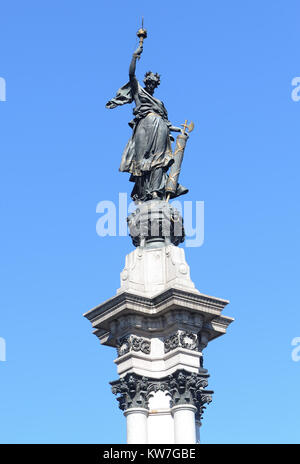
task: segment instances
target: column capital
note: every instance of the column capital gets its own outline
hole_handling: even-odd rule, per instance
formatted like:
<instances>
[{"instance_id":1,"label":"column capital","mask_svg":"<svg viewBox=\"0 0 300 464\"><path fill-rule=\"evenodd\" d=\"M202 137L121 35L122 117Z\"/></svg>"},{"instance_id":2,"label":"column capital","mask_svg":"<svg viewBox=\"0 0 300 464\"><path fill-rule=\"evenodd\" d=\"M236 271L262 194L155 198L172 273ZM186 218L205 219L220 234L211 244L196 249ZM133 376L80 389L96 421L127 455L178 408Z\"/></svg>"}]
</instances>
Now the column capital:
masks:
<instances>
[{"instance_id":1,"label":"column capital","mask_svg":"<svg viewBox=\"0 0 300 464\"><path fill-rule=\"evenodd\" d=\"M172 398L171 404L173 408L180 405L193 405L196 409L196 419L201 419L205 406L203 405L210 403L212 400L213 391L204 389L209 385L207 379L210 375L206 372L200 373L192 373L183 369L177 371L171 376L169 376L169 383L168 390Z\"/></svg>"},{"instance_id":2,"label":"column capital","mask_svg":"<svg viewBox=\"0 0 300 464\"><path fill-rule=\"evenodd\" d=\"M170 396L170 407L174 409L177 406L183 406L195 408L196 420L201 420L205 408L205 404L211 403L213 391L204 389L209 385L207 379L209 375L205 369L202 373L195 373L180 369L169 375L160 379L155 379L141 376L132 372L127 374L118 380L111 382L113 394L120 395L117 399L121 410L126 411L132 409L148 409L148 402L153 393L160 390L168 392Z\"/></svg>"},{"instance_id":3,"label":"column capital","mask_svg":"<svg viewBox=\"0 0 300 464\"><path fill-rule=\"evenodd\" d=\"M140 376L134 373L129 373L122 377L118 380L110 382L112 386L112 393L116 395L121 394L117 399L119 403L119 408L124 411L135 408L144 409L148 409L148 387L149 379L145 377Z\"/></svg>"}]
</instances>

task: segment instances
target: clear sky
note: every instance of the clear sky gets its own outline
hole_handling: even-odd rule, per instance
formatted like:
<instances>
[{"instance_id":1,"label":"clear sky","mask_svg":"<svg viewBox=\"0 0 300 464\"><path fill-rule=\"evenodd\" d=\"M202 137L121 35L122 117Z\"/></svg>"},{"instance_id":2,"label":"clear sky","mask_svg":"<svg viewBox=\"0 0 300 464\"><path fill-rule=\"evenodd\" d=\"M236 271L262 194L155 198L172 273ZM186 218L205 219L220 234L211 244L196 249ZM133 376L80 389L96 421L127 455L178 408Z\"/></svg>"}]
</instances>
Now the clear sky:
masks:
<instances>
[{"instance_id":1,"label":"clear sky","mask_svg":"<svg viewBox=\"0 0 300 464\"><path fill-rule=\"evenodd\" d=\"M299 43L300 2L293 0L159 1L44 0L11 1L1 3L0 45L1 49L0 74L6 81L6 101L0 101L1 204L0 336L6 340L6 362L0 361L0 442L8 443L125 443L125 421L110 390L109 381L117 379L114 349L100 345L83 313L115 294L126 254L133 250L129 237L99 237L96 233L96 204L102 200L117 201L119 192L131 192L127 174L118 172L121 153L130 135L131 105L107 111L105 104L128 79L128 65L137 43L136 32L143 14L148 35L136 72L139 80L148 69L161 74L161 85L156 95L164 101L173 124L178 125L187 118L195 121L195 129L189 140L181 180L191 190L185 199L205 202L205 240L202 247L185 249L192 277L200 292L231 300L223 313L235 318L226 335L213 342L204 353L214 397L205 414L201 432L203 443L300 443L299 406L300 363L292 360L292 340L300 335L299 300L299 147L300 102L292 101L292 79L300 74Z\"/></svg>"}]
</instances>

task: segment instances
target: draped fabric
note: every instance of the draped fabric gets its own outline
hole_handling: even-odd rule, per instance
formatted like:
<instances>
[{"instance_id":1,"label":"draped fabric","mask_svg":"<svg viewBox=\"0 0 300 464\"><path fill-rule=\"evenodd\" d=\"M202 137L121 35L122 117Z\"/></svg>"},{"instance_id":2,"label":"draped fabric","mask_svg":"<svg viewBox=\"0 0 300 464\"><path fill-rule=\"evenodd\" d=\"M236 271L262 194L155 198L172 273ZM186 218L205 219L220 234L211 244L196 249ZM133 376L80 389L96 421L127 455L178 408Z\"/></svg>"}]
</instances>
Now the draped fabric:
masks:
<instances>
[{"instance_id":1,"label":"draped fabric","mask_svg":"<svg viewBox=\"0 0 300 464\"><path fill-rule=\"evenodd\" d=\"M127 103L132 103L133 99L131 91L131 86L129 81L128 83L121 87L117 92L116 97L107 102L106 107L106 108L111 109L112 109L118 106L123 105Z\"/></svg>"}]
</instances>

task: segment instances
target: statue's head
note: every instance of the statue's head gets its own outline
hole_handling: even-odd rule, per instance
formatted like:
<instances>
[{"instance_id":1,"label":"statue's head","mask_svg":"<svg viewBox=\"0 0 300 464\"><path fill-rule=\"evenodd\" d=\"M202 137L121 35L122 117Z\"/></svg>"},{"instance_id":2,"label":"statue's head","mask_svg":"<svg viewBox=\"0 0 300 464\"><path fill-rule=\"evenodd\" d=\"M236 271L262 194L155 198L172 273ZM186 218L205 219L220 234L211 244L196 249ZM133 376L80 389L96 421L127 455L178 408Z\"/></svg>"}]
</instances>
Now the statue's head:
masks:
<instances>
[{"instance_id":1,"label":"statue's head","mask_svg":"<svg viewBox=\"0 0 300 464\"><path fill-rule=\"evenodd\" d=\"M152 95L154 91L154 89L160 85L160 75L156 73L155 74L150 71L147 71L145 75L144 82L146 91Z\"/></svg>"}]
</instances>

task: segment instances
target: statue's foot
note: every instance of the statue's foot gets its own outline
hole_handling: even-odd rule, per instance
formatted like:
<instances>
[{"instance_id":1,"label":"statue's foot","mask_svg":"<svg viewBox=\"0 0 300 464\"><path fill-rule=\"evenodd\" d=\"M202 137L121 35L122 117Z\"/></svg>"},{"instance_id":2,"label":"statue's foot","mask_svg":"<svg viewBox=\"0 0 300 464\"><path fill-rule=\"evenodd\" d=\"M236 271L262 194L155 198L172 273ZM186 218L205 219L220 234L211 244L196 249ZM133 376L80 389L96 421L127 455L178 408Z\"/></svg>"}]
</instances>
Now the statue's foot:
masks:
<instances>
[{"instance_id":1,"label":"statue's foot","mask_svg":"<svg viewBox=\"0 0 300 464\"><path fill-rule=\"evenodd\" d=\"M178 184L177 187L176 192L171 194L171 198L175 198L181 195L183 195L189 192L189 190L185 187L180 184Z\"/></svg>"}]
</instances>

